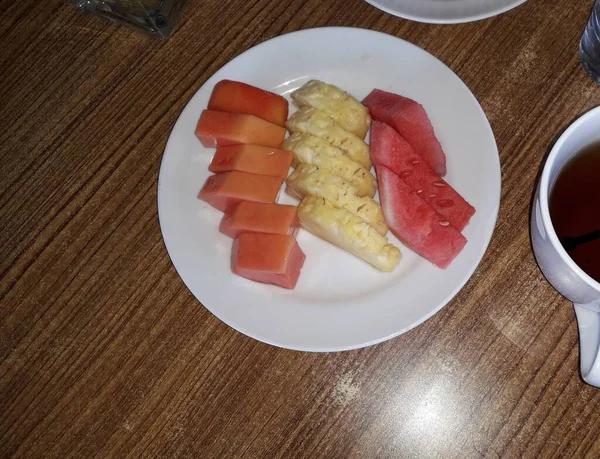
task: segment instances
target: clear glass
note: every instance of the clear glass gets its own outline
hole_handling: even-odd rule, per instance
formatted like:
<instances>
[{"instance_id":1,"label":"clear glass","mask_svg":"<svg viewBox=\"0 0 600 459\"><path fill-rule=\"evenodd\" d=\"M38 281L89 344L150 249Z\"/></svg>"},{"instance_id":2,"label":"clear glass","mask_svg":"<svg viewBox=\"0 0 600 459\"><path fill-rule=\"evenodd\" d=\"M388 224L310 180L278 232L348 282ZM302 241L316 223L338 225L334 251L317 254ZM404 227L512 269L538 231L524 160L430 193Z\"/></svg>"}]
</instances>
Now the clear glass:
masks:
<instances>
[{"instance_id":1,"label":"clear glass","mask_svg":"<svg viewBox=\"0 0 600 459\"><path fill-rule=\"evenodd\" d=\"M100 16L120 24L155 37L165 38L169 36L176 24L184 7L188 0L69 0L83 11Z\"/></svg>"},{"instance_id":2,"label":"clear glass","mask_svg":"<svg viewBox=\"0 0 600 459\"><path fill-rule=\"evenodd\" d=\"M586 71L596 83L600 84L600 0L596 0L590 17L581 40L579 49L580 59L583 66Z\"/></svg>"}]
</instances>

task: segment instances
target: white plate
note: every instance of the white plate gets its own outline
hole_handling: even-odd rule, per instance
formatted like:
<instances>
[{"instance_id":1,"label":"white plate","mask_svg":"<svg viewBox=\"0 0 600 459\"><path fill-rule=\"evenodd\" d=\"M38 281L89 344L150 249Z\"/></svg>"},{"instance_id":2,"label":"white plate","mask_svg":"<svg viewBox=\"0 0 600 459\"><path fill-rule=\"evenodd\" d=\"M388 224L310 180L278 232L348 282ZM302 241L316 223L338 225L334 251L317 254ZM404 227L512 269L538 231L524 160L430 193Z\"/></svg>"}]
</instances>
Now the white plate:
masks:
<instances>
[{"instance_id":1,"label":"white plate","mask_svg":"<svg viewBox=\"0 0 600 459\"><path fill-rule=\"evenodd\" d=\"M490 240L497 216L500 196L500 169L497 149L491 128L479 104L463 82L448 68L434 57L412 44L385 34L353 28L321 28L290 33L265 42L241 54L215 73L192 98L177 121L166 146L159 177L158 205L161 228L167 249L180 276L196 298L217 317L240 332L267 343L291 349L315 351L347 350L377 343L401 334L427 319L452 299L469 278L480 261ZM404 258L393 273L383 274L356 258L302 230L298 237L299 243L307 257L296 289L292 291L252 282L232 274L230 270L231 240L217 231L222 214L195 197L209 174L208 167L214 150L202 147L194 134L195 126L215 84L222 79L234 79L282 94L287 94L313 77L340 86L361 100L375 87L415 98L425 106L447 155L448 173L446 179L478 210L464 233L469 243L447 270L439 269L404 248ZM279 202L295 202L282 192ZM390 233L391 242L397 242Z\"/></svg>"},{"instance_id":2,"label":"white plate","mask_svg":"<svg viewBox=\"0 0 600 459\"><path fill-rule=\"evenodd\" d=\"M470 22L487 18L503 13L525 2L527 0L365 0L370 4L390 14L419 22L444 24Z\"/></svg>"}]
</instances>

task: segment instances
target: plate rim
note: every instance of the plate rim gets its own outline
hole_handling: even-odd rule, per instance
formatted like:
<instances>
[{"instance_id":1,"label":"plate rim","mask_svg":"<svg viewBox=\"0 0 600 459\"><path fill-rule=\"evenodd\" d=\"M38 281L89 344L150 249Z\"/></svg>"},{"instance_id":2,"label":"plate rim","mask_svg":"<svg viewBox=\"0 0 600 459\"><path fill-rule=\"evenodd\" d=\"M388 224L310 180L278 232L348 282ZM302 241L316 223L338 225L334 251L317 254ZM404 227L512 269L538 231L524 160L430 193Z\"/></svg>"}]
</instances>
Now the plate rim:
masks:
<instances>
[{"instance_id":1,"label":"plate rim","mask_svg":"<svg viewBox=\"0 0 600 459\"><path fill-rule=\"evenodd\" d=\"M403 13L386 6L383 6L379 0L364 0L369 4L374 7L391 15L416 22L430 24L457 24L473 22L494 17L516 8L526 2L528 0L515 0L510 4L506 6L494 9L488 12L463 16L458 16L448 19L439 18L439 17L423 15L422 16Z\"/></svg>"},{"instance_id":2,"label":"plate rim","mask_svg":"<svg viewBox=\"0 0 600 459\"><path fill-rule=\"evenodd\" d=\"M173 125L164 149L161 161L157 183L157 199L159 223L162 239L170 259L179 277L197 302L222 322L237 331L251 338L264 343L289 350L320 353L348 351L372 346L387 341L411 330L429 319L447 305L464 287L472 277L486 253L496 229L501 201L502 177L500 159L497 143L490 122L481 105L473 93L459 76L443 62L431 53L408 41L390 34L365 28L351 27L325 26L294 31L271 38L248 48L235 56L210 75L194 93L187 102ZM298 34L315 33L344 30L382 36L400 41L406 46L416 48L448 69L454 77L465 89L485 121L487 126L487 133L492 141L496 154L493 156L497 171L497 189L494 194L497 198L490 212L489 219L490 229L486 237L482 238L482 250L476 261L465 273L464 277L432 311L399 330L392 333L378 338L349 345L330 346L326 347L299 345L283 343L265 336L260 336L230 318L223 317L218 309L207 305L194 294L194 289L187 283L176 262L172 252L174 245L170 250L165 233L166 218L164 214L164 205L160 205L164 198L164 182L163 167L167 160L167 153L170 145L174 140L173 133L193 99L215 75L225 69L237 59L248 51L265 46L284 37Z\"/></svg>"}]
</instances>

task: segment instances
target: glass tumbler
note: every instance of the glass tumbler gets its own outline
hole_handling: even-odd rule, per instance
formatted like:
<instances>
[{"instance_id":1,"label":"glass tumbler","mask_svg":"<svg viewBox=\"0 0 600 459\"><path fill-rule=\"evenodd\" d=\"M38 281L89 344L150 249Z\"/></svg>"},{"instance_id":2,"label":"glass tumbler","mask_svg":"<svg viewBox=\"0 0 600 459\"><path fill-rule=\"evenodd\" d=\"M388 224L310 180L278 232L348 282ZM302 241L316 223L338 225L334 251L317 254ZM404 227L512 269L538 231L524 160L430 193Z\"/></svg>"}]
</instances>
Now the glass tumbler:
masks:
<instances>
[{"instance_id":1,"label":"glass tumbler","mask_svg":"<svg viewBox=\"0 0 600 459\"><path fill-rule=\"evenodd\" d=\"M117 23L147 34L154 37L166 38L173 30L185 5L188 0L69 0L81 10L88 13L100 16Z\"/></svg>"},{"instance_id":2,"label":"glass tumbler","mask_svg":"<svg viewBox=\"0 0 600 459\"><path fill-rule=\"evenodd\" d=\"M579 53L581 62L585 70L596 83L600 84L600 0L596 0L590 17L580 42Z\"/></svg>"}]
</instances>

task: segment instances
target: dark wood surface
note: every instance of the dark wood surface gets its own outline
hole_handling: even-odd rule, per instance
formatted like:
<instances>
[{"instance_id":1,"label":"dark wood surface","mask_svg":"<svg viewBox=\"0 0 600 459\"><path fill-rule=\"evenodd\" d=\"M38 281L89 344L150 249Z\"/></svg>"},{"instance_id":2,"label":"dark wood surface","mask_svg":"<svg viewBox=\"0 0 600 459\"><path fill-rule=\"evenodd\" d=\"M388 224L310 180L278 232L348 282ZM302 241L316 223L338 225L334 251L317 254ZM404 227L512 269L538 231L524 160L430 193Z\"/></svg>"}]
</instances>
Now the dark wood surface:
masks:
<instances>
[{"instance_id":1,"label":"dark wood surface","mask_svg":"<svg viewBox=\"0 0 600 459\"><path fill-rule=\"evenodd\" d=\"M531 252L528 230L529 203L538 171L551 141L573 118L600 103L600 88L587 77L578 61L577 46L593 1L531 0L504 15L473 23L448 26L420 24L388 15L359 0L237 0L192 0L174 34L167 41L156 41L80 12L60 0L1 0L0 5L0 223L0 457L123 457L268 458L272 457L395 458L600 457L600 391L582 383L578 369L577 331L572 306L543 279ZM411 41L441 59L461 77L477 97L491 122L500 150L503 182L502 203L494 238L480 266L456 298L430 320L402 336L376 346L344 353L314 354L283 350L252 340L224 325L199 304L177 276L162 242L157 215L157 178L163 149L172 126L188 100L219 67L253 45L286 32L325 25L354 26L382 31Z\"/></svg>"}]
</instances>

